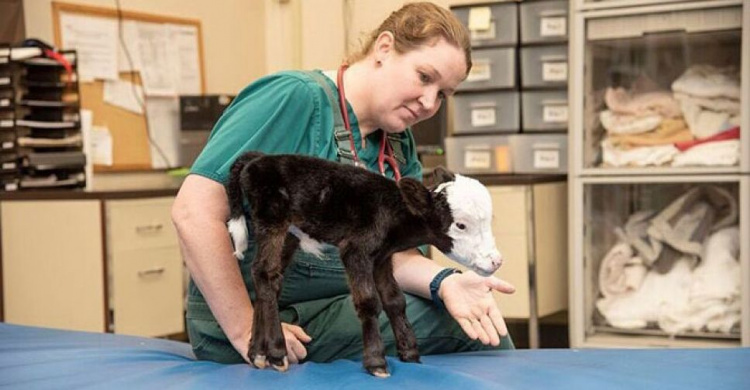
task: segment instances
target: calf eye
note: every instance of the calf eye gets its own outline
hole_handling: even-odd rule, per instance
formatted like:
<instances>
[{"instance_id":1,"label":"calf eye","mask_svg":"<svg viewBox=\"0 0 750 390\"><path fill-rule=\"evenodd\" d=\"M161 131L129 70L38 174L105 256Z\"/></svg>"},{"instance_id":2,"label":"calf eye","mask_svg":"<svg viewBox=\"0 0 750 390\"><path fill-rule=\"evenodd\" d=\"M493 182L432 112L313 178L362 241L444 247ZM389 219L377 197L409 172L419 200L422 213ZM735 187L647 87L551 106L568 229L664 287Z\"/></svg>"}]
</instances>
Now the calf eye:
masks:
<instances>
[{"instance_id":1,"label":"calf eye","mask_svg":"<svg viewBox=\"0 0 750 390\"><path fill-rule=\"evenodd\" d=\"M464 230L466 229L466 225L462 223L456 223L456 227L460 230Z\"/></svg>"}]
</instances>

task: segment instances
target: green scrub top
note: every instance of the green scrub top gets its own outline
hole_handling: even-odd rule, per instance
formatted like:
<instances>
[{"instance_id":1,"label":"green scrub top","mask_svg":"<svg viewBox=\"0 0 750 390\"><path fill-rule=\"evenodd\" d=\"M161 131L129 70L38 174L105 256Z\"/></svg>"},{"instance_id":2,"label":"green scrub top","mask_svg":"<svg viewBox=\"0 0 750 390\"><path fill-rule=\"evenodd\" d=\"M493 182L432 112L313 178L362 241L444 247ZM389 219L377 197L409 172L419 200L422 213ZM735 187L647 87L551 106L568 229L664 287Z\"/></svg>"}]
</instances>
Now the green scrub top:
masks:
<instances>
[{"instance_id":1,"label":"green scrub top","mask_svg":"<svg viewBox=\"0 0 750 390\"><path fill-rule=\"evenodd\" d=\"M333 136L334 118L331 104L323 88L307 72L287 71L261 78L241 91L216 124L204 149L192 167L190 172L226 184L232 162L245 151L255 150L270 154L302 154L337 161L337 146ZM366 148L362 148L358 119L347 102L347 110L358 155L361 161L373 172L379 172L377 160L382 132L378 130L367 136ZM401 133L401 142L392 144L395 148L401 143L406 163L399 166L402 176L422 180L422 169L418 160L414 140L409 129ZM336 95L338 90L334 82L327 77L323 77ZM386 176L393 178L395 174L386 163Z\"/></svg>"}]
</instances>

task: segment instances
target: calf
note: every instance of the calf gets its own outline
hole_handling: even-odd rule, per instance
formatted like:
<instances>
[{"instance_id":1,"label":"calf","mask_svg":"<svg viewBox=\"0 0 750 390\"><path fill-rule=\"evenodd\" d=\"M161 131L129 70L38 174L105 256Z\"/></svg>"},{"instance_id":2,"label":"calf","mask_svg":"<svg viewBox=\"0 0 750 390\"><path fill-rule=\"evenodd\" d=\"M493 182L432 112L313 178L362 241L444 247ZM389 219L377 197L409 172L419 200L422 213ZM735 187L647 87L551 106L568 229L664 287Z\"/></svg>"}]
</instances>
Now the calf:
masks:
<instances>
[{"instance_id":1,"label":"calf","mask_svg":"<svg viewBox=\"0 0 750 390\"><path fill-rule=\"evenodd\" d=\"M415 179L405 178L397 182L360 168L316 158L293 155L266 155L249 151L234 162L227 187L231 213L228 225L235 247L235 257L242 259L247 248L247 230L243 200L247 198L257 246L257 253L251 268L256 290L253 328L247 357L259 369L269 364L281 372L288 368L284 338L279 318L277 303L283 273L298 248L320 256L321 242L338 246L347 275L355 307L362 324L364 349L363 364L366 370L376 376L389 376L377 320L381 307L385 310L394 332L400 359L407 362L420 362L416 339L405 314L405 299L394 278L391 257L394 253L429 243L452 259L485 276L493 273L502 263L491 229L492 206L488 190L475 180L437 168L435 188L429 189Z\"/></svg>"}]
</instances>

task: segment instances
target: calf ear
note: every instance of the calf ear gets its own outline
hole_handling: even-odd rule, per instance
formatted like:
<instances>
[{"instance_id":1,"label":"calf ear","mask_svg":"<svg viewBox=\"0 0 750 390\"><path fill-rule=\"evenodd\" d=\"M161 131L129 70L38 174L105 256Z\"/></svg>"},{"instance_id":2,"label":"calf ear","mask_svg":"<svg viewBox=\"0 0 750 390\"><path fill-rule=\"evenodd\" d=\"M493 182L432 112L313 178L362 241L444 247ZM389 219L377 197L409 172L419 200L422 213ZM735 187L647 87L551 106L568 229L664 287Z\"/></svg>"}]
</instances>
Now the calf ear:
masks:
<instances>
[{"instance_id":1,"label":"calf ear","mask_svg":"<svg viewBox=\"0 0 750 390\"><path fill-rule=\"evenodd\" d=\"M402 178L398 183L402 198L410 212L416 215L424 215L431 206L431 196L429 191L423 184L416 180L409 178Z\"/></svg>"},{"instance_id":2,"label":"calf ear","mask_svg":"<svg viewBox=\"0 0 750 390\"><path fill-rule=\"evenodd\" d=\"M442 166L439 166L433 169L431 181L431 187L435 188L439 185L446 182L455 181L455 175Z\"/></svg>"}]
</instances>

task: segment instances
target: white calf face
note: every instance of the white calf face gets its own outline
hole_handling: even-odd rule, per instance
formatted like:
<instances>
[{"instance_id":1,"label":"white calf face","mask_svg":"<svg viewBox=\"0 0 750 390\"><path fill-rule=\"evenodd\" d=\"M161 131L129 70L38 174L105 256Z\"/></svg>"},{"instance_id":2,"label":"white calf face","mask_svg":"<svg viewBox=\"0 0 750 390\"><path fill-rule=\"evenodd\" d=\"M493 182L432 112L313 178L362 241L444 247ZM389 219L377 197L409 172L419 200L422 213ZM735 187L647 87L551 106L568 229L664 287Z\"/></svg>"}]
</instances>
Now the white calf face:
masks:
<instances>
[{"instance_id":1,"label":"white calf face","mask_svg":"<svg viewBox=\"0 0 750 390\"><path fill-rule=\"evenodd\" d=\"M480 275L487 276L495 272L502 263L502 257L496 246L494 236L491 229L492 209L492 202L488 189L476 180L457 174L455 181L447 183L443 189L445 193L452 212L454 221L447 232L453 241L452 251L445 254L453 260L470 268Z\"/></svg>"}]
</instances>

